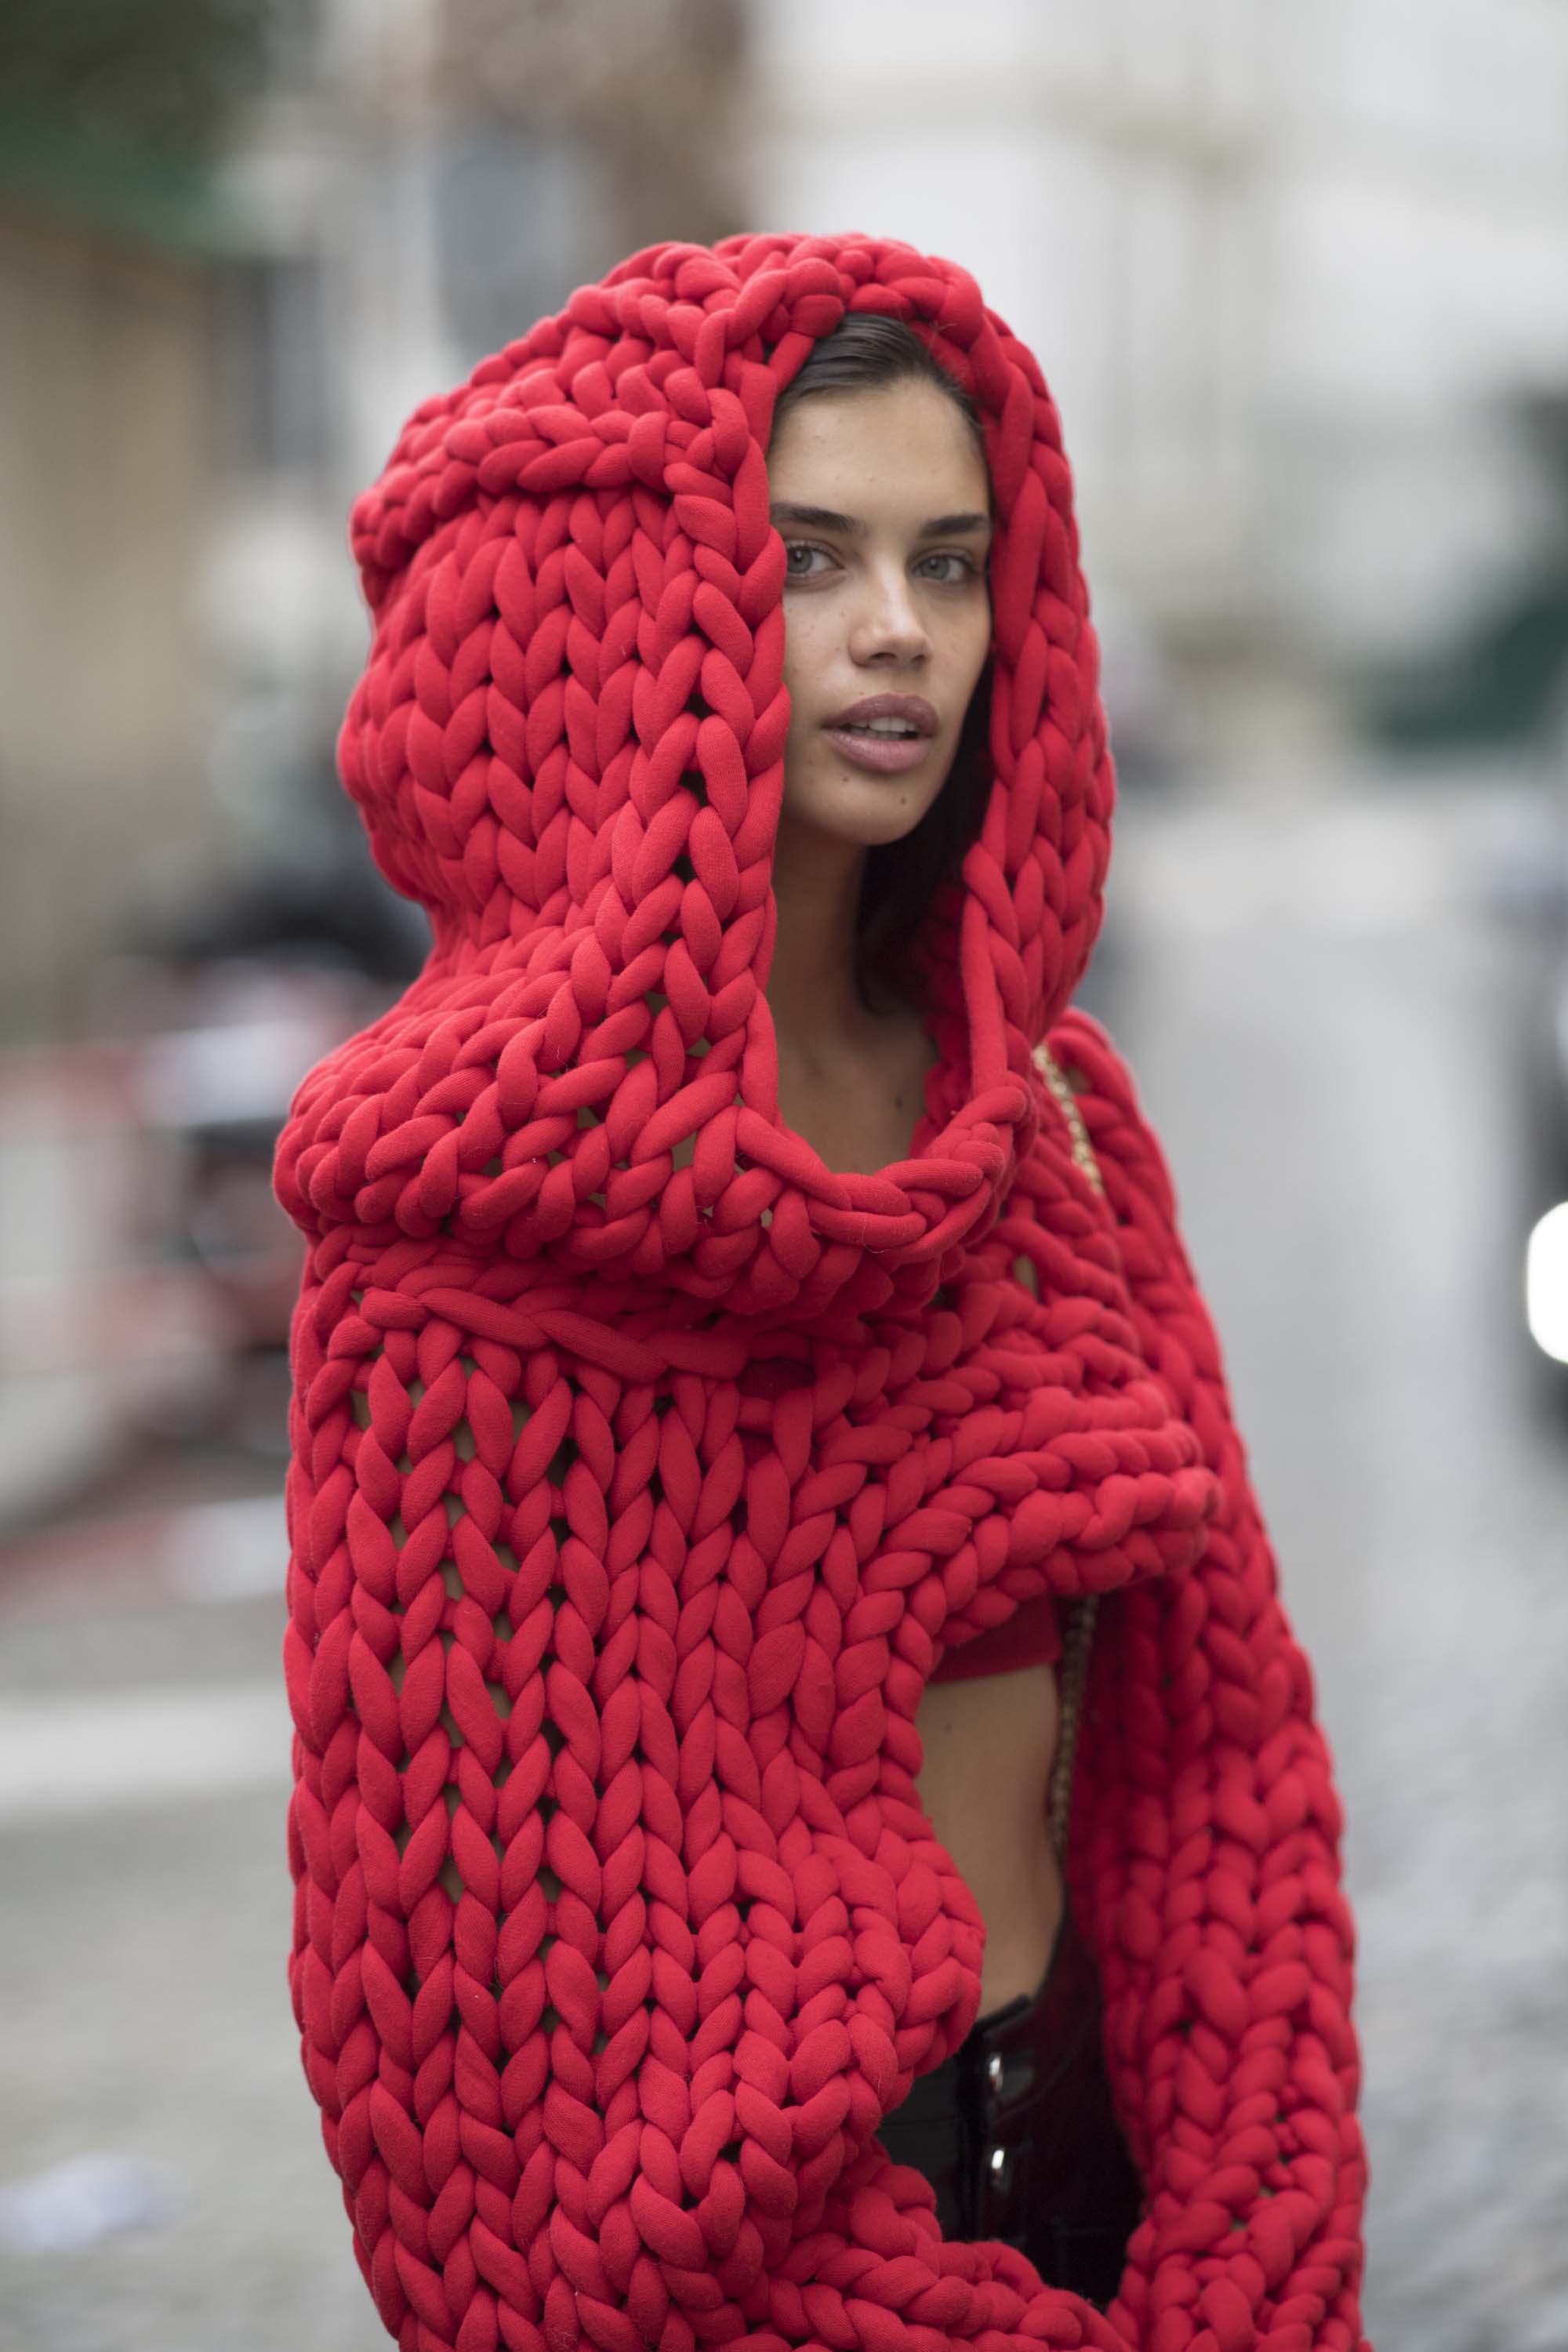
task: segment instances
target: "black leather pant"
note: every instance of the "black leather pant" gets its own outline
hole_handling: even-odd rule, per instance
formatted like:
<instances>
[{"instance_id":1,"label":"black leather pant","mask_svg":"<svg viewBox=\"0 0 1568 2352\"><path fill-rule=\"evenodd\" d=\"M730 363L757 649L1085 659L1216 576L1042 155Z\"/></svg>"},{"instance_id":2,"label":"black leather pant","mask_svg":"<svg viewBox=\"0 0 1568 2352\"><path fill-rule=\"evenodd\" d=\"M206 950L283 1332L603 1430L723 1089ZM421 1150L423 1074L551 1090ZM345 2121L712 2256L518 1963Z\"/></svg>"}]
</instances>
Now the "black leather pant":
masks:
<instances>
[{"instance_id":1,"label":"black leather pant","mask_svg":"<svg viewBox=\"0 0 1568 2352\"><path fill-rule=\"evenodd\" d=\"M885 2118L878 2135L895 2161L918 2168L937 2190L937 2214L945 2237L965 2240L1000 2238L1032 2259L1046 2283L1077 2293L1103 2309L1114 2296L1123 2267L1126 2242L1141 2214L1142 2187L1113 2113L1101 2053L1100 1991L1094 1964L1069 1915L1066 1912L1042 1985L979 2018L960 2049L932 2072L917 2079L907 2099Z\"/></svg>"}]
</instances>

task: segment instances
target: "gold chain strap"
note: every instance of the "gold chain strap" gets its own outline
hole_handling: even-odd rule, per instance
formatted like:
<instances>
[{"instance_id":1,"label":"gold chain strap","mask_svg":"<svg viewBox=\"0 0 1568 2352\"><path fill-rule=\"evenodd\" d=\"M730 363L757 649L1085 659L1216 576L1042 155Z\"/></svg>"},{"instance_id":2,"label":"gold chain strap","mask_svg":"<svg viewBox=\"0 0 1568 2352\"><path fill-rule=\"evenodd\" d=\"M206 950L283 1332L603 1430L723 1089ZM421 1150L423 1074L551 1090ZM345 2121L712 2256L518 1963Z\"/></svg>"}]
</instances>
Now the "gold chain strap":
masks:
<instances>
[{"instance_id":1,"label":"gold chain strap","mask_svg":"<svg viewBox=\"0 0 1568 2352\"><path fill-rule=\"evenodd\" d=\"M1059 1862L1066 1857L1076 1750L1093 1633L1100 1596L1093 1593L1082 1596L1073 1607L1064 1640L1062 1668L1059 1675L1060 1726L1048 1796L1048 1818L1051 1840ZM1043 1042L1035 1050L1035 1059L1068 1123L1072 1140L1071 1158L1103 1197L1104 1185L1072 1087Z\"/></svg>"}]
</instances>

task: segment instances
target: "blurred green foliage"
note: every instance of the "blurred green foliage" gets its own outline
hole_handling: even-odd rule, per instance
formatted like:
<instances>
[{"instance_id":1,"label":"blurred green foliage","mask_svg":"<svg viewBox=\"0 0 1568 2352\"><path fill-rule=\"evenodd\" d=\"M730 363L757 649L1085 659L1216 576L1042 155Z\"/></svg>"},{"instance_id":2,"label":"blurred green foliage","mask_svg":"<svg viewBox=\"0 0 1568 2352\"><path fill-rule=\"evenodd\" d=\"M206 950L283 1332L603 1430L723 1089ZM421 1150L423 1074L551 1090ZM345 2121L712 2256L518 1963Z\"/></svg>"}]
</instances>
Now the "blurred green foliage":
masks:
<instances>
[{"instance_id":1,"label":"blurred green foliage","mask_svg":"<svg viewBox=\"0 0 1568 2352\"><path fill-rule=\"evenodd\" d=\"M9 0L5 10L0 92L7 114L46 131L151 161L196 162L211 155L221 142L230 113L302 40L315 14L314 0Z\"/></svg>"}]
</instances>

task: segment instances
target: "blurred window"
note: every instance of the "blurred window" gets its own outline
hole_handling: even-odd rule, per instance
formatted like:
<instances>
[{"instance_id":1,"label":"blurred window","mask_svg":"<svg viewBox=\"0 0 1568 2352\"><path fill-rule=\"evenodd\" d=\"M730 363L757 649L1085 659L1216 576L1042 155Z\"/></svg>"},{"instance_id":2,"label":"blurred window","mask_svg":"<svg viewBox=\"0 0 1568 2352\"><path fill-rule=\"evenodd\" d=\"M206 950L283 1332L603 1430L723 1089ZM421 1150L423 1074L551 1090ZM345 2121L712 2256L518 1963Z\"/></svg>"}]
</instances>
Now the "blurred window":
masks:
<instances>
[{"instance_id":1,"label":"blurred window","mask_svg":"<svg viewBox=\"0 0 1568 2352\"><path fill-rule=\"evenodd\" d=\"M220 317L223 345L229 463L240 472L319 469L330 457L328 387L322 268L313 256L239 257L224 264Z\"/></svg>"},{"instance_id":2,"label":"blurred window","mask_svg":"<svg viewBox=\"0 0 1568 2352\"><path fill-rule=\"evenodd\" d=\"M561 307L574 286L595 274L610 238L604 161L592 139L565 125L521 126L468 121L447 127L439 140L434 193L438 291L450 330L460 347L477 355L497 351L539 319Z\"/></svg>"}]
</instances>

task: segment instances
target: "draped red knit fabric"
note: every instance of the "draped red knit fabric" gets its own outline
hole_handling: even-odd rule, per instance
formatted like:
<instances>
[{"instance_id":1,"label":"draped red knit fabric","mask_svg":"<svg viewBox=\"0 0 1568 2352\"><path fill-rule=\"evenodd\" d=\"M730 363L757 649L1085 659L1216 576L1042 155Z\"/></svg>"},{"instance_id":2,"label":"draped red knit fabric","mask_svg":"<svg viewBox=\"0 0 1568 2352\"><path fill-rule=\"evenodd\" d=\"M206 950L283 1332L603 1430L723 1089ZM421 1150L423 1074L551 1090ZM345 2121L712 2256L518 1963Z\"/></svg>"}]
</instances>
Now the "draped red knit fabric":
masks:
<instances>
[{"instance_id":1,"label":"draped red knit fabric","mask_svg":"<svg viewBox=\"0 0 1568 2352\"><path fill-rule=\"evenodd\" d=\"M374 640L340 738L340 766L384 875L430 909L432 953L404 997L303 1080L278 1148L276 1189L308 1241L293 1335L287 1677L294 1721L292 1990L305 2067L377 2308L405 2352L940 2351L1095 2345L1109 2352L1356 2352L1364 2166L1332 1775L1159 1150L1109 1035L1070 1003L1100 924L1114 785L1059 421L1037 364L962 268L886 238L761 236L647 247L415 414L352 521ZM769 523L765 454L774 394L847 309L905 318L979 404L994 492L992 772L984 825L921 936L938 1055L910 1158L870 1175L835 1172L780 1118L768 977L784 737L783 545ZM1106 2064L1147 2200L1109 2314L1055 2286L1010 2247L942 2240L926 2180L886 2156L879 2120L960 2042L978 2011L984 1921L920 1804L916 1706L942 1652L1041 1591L1102 1595L1079 1755L1068 1879L1105 1989ZM1074 1071L1105 1192L1087 1177L1035 1051Z\"/></svg>"}]
</instances>

